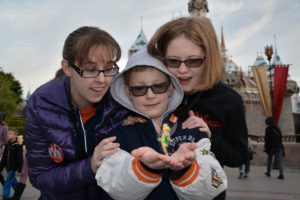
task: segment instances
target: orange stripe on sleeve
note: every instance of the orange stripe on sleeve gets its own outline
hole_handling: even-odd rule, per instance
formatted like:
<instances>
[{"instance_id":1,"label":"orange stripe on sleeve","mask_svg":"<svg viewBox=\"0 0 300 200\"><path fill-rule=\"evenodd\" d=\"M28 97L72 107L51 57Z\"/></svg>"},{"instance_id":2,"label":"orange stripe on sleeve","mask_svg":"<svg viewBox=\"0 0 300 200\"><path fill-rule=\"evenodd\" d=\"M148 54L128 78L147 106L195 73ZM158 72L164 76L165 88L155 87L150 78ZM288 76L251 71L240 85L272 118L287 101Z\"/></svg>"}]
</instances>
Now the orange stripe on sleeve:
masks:
<instances>
[{"instance_id":1,"label":"orange stripe on sleeve","mask_svg":"<svg viewBox=\"0 0 300 200\"><path fill-rule=\"evenodd\" d=\"M176 180L172 180L172 183L178 186L179 187L184 187L190 184L192 184L197 177L198 176L200 167L199 166L197 162L195 160L190 167L182 177Z\"/></svg>"},{"instance_id":2,"label":"orange stripe on sleeve","mask_svg":"<svg viewBox=\"0 0 300 200\"><path fill-rule=\"evenodd\" d=\"M159 174L152 173L143 168L142 164L140 162L136 157L132 162L132 168L135 174L140 181L151 184L155 184L159 182L161 178L161 176L163 175Z\"/></svg>"},{"instance_id":3,"label":"orange stripe on sleeve","mask_svg":"<svg viewBox=\"0 0 300 200\"><path fill-rule=\"evenodd\" d=\"M145 175L150 178L156 179L157 178L161 178L161 177L163 173L159 174L154 173L150 172L144 168L139 160L137 158L137 164L138 170L139 168L141 172Z\"/></svg>"}]
</instances>

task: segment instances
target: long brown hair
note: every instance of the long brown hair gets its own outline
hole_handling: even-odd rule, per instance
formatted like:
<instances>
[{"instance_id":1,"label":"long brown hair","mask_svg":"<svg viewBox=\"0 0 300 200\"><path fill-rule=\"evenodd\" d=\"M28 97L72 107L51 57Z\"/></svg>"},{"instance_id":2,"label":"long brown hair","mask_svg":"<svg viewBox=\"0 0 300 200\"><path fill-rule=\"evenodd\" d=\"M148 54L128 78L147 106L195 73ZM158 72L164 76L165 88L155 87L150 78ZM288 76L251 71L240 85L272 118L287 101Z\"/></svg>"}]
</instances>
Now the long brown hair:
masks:
<instances>
[{"instance_id":1,"label":"long brown hair","mask_svg":"<svg viewBox=\"0 0 300 200\"><path fill-rule=\"evenodd\" d=\"M203 49L206 55L205 58L203 74L202 73L201 81L195 89L199 91L202 90L207 90L211 88L220 81L225 70L224 63L221 54L217 37L214 29L209 19L205 17L197 18L199 17L182 17L166 23L159 28L155 33L149 42L148 46L148 50L151 55L163 60L165 56L168 46L172 40L182 35L196 44Z\"/></svg>"},{"instance_id":2,"label":"long brown hair","mask_svg":"<svg viewBox=\"0 0 300 200\"><path fill-rule=\"evenodd\" d=\"M88 58L90 50L99 46L101 46L101 50L104 50L103 54L108 54L108 55L112 62L116 62L120 59L121 55L121 49L119 45L113 37L107 32L96 27L83 26L69 34L65 41L63 49L63 58L73 64L77 61L79 66L80 65L88 61Z\"/></svg>"}]
</instances>

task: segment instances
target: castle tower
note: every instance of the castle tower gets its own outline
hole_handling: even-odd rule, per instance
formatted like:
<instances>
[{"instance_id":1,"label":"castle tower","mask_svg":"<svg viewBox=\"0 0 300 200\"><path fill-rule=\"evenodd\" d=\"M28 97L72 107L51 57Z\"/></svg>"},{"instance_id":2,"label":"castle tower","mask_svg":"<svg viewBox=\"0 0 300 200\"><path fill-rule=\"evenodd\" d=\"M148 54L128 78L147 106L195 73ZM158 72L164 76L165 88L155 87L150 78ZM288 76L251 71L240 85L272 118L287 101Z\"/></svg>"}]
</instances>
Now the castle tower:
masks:
<instances>
[{"instance_id":1,"label":"castle tower","mask_svg":"<svg viewBox=\"0 0 300 200\"><path fill-rule=\"evenodd\" d=\"M225 42L223 29L223 25L221 28L221 41L220 48L222 57L225 64L228 63L228 59L226 47Z\"/></svg>"},{"instance_id":2,"label":"castle tower","mask_svg":"<svg viewBox=\"0 0 300 200\"><path fill-rule=\"evenodd\" d=\"M244 75L240 68L233 60L231 56L228 56L228 51L226 48L224 33L222 26L221 28L220 49L222 57L224 61L226 70L222 78L222 81L237 91L242 97L247 108L246 119L248 130L251 135L262 136L264 135L265 127L265 115L262 108L261 101L257 87L257 86L253 77L252 70L249 71L248 75ZM294 93L294 90L300 90L295 81L288 80L287 85L290 85L287 91L291 91L291 94L286 96L283 103L283 107L281 117L279 124L282 131L285 135L290 135L294 134L295 130L293 125L293 121L292 116L290 95ZM206 15L209 11L208 7L207 0L189 0L188 5L188 11L191 16L198 17L206 17ZM264 58L262 54L258 54L254 63L250 68L253 66L268 67L268 65ZM273 57L272 64L280 64L281 62L280 58L277 51L276 42L276 37L275 39L275 49Z\"/></svg>"},{"instance_id":3,"label":"castle tower","mask_svg":"<svg viewBox=\"0 0 300 200\"><path fill-rule=\"evenodd\" d=\"M205 17L208 12L209 12L208 5L206 0L190 0L188 3L188 12L189 12L191 16L200 17Z\"/></svg>"},{"instance_id":4,"label":"castle tower","mask_svg":"<svg viewBox=\"0 0 300 200\"><path fill-rule=\"evenodd\" d=\"M142 48L147 45L148 42L146 37L143 31L142 22L142 16L141 19L141 30L132 46L131 47L128 51L128 57L129 57L136 52Z\"/></svg>"}]
</instances>

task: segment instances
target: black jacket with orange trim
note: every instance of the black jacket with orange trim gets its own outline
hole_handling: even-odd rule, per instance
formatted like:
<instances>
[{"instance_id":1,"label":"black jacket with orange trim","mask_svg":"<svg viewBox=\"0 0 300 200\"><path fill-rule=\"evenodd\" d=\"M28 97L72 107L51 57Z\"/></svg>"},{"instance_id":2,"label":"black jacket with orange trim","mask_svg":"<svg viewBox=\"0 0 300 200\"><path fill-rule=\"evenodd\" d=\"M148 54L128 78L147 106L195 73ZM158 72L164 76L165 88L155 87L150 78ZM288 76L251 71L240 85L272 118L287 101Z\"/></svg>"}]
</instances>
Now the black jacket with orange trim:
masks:
<instances>
[{"instance_id":1,"label":"black jacket with orange trim","mask_svg":"<svg viewBox=\"0 0 300 200\"><path fill-rule=\"evenodd\" d=\"M197 143L198 147L196 151L197 155L196 161L188 168L174 176L174 173L169 170L163 172L156 172L146 167L140 162L132 157L130 154L132 150L145 146L150 147L161 153L165 153L164 148L160 141L162 134L157 134L157 130L150 119L146 119L145 123L135 123L134 125L120 126L111 132L108 136L116 136L118 144L120 142L120 149L117 153L105 158L96 175L97 183L114 199L144 199L149 200L164 199L168 200L187 199L211 199L226 189L227 185L227 178L222 168L219 163L210 153L210 143L206 133L200 132L198 128L192 129L181 129L182 121L178 120L175 124L166 119L162 124L161 131L166 124L171 130L171 137L166 149L169 155L176 151L180 144L187 142L192 142ZM171 119L169 115L167 119Z\"/></svg>"},{"instance_id":2,"label":"black jacket with orange trim","mask_svg":"<svg viewBox=\"0 0 300 200\"><path fill-rule=\"evenodd\" d=\"M201 133L198 128L192 129L182 129L182 122L188 118L184 117L179 118L171 114L181 103L183 96L183 91L178 81L166 68L163 63L148 54L147 49L143 49L131 56L124 70L115 77L110 89L113 97L116 101L136 114L144 117L143 123L135 123L134 125L120 126L113 130L107 136L117 136L117 142L120 143L120 149L115 153L103 159L102 163L96 174L96 178L98 185L106 191L113 199L124 200L139 200L143 199L150 200L158 199L171 200L183 199L186 200L212 199L227 188L227 178L225 173L218 161L216 160L210 151L210 141L205 133ZM150 66L160 71L169 77L172 84L172 91L169 96L167 109L162 112L159 118L160 123L154 123L147 114L136 108L124 87L124 74L135 66L146 66ZM181 143L192 142L197 144L195 161L186 169L184 169L178 173L174 173L167 169L164 171L156 171L148 168L130 154L132 150L145 146L151 148L160 153L168 154L169 155L176 151ZM157 109L158 107L152 108Z\"/></svg>"}]
</instances>

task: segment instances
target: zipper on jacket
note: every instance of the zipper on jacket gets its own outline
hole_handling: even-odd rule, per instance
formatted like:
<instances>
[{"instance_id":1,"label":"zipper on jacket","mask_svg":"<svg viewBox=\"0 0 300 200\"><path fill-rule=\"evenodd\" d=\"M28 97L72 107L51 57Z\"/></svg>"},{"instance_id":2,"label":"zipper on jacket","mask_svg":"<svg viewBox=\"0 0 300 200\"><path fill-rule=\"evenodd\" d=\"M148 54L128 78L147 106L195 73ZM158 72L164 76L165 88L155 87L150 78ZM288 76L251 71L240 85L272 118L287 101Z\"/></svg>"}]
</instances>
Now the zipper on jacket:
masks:
<instances>
[{"instance_id":1,"label":"zipper on jacket","mask_svg":"<svg viewBox=\"0 0 300 200\"><path fill-rule=\"evenodd\" d=\"M78 113L79 115L81 127L83 131L84 137L84 141L85 151L87 154L88 149L87 151L87 145L86 132L83 124L82 119L80 112L80 110Z\"/></svg>"}]
</instances>

